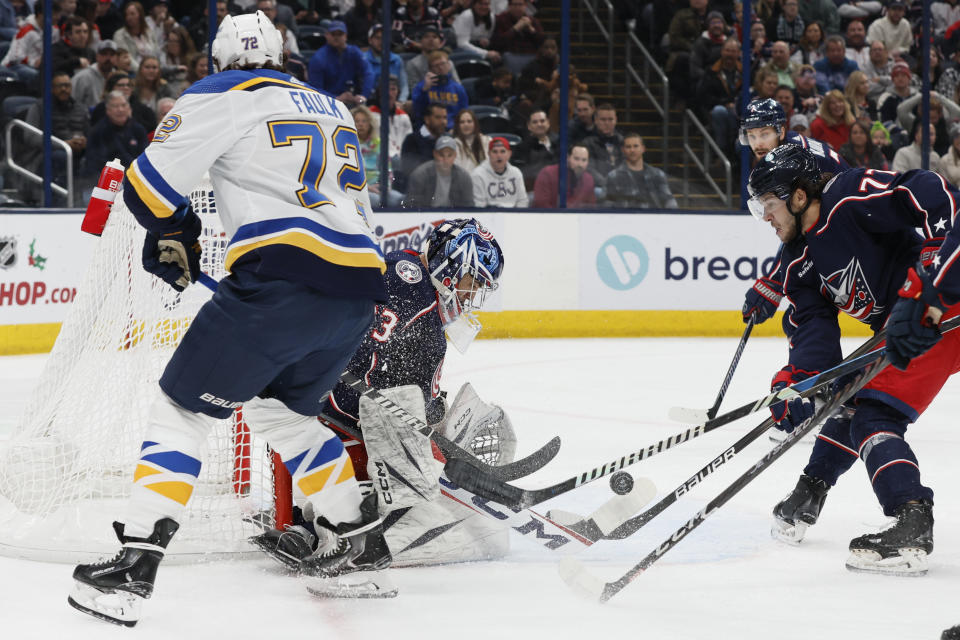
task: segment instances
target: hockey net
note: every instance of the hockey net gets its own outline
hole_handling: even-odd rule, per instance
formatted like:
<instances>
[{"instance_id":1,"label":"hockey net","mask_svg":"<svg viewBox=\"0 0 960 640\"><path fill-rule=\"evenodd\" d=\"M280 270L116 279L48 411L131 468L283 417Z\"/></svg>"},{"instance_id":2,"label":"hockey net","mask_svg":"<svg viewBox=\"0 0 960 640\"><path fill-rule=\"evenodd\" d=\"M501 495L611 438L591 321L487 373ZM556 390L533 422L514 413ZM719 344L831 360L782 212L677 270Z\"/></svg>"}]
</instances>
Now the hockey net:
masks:
<instances>
[{"instance_id":1,"label":"hockey net","mask_svg":"<svg viewBox=\"0 0 960 640\"><path fill-rule=\"evenodd\" d=\"M160 374L199 308L213 293L197 283L180 294L140 268L144 232L124 205L120 194L38 383L10 440L0 450L0 554L49 561L76 562L114 553L118 545L110 524L119 516L132 487L132 476ZM239 410L231 419L219 420L206 441L201 472L178 533L168 551L168 557L180 561L253 551L245 539L276 523L273 459L265 443L249 431ZM223 256L227 243L208 181L191 193L192 205L204 224L202 270L218 280L223 274Z\"/></svg>"}]
</instances>

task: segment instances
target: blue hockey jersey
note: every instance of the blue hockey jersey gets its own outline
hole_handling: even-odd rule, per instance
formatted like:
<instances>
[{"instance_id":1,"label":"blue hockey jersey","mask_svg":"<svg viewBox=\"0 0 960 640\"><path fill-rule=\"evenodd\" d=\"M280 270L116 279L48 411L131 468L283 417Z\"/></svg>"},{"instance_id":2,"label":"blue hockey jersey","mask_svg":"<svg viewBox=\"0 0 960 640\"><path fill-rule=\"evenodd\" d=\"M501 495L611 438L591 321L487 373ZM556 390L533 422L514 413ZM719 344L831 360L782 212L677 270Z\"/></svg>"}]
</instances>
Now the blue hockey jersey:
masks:
<instances>
[{"instance_id":1,"label":"blue hockey jersey","mask_svg":"<svg viewBox=\"0 0 960 640\"><path fill-rule=\"evenodd\" d=\"M804 232L801 240L783 246L784 292L794 309L788 320L792 328L790 364L807 371L819 371L834 365L840 360L838 313L842 311L868 325L875 331L881 329L898 298L897 292L905 280L908 268L917 263L923 242L936 238L944 238L931 267L935 285L951 303L960 299L960 232L954 224L960 193L937 174L919 169L903 173L857 168L838 174L828 183L822 195L818 220Z\"/></svg>"},{"instance_id":2,"label":"blue hockey jersey","mask_svg":"<svg viewBox=\"0 0 960 640\"><path fill-rule=\"evenodd\" d=\"M387 304L378 305L370 333L365 338L349 363L348 370L374 388L383 389L402 385L415 384L420 387L428 404L428 420L442 416L431 416L431 400L439 395L439 382L447 346L436 291L416 251L400 250L388 253L385 257L387 268L384 278L389 300ZM359 417L359 394L341 383L336 386L325 404L323 413L355 427Z\"/></svg>"}]
</instances>

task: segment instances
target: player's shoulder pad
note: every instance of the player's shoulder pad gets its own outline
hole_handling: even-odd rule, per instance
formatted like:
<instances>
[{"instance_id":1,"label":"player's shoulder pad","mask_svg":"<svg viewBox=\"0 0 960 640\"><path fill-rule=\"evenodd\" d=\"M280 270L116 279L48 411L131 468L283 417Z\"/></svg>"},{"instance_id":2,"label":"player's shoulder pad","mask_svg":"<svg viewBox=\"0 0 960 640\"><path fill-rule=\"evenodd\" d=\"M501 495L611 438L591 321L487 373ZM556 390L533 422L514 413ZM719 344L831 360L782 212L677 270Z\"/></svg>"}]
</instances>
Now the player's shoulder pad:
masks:
<instances>
[{"instance_id":1,"label":"player's shoulder pad","mask_svg":"<svg viewBox=\"0 0 960 640\"><path fill-rule=\"evenodd\" d=\"M324 93L286 73L268 69L238 70L234 69L217 73L198 80L185 90L182 95L197 94L218 94L230 91L251 92L270 87L290 88L319 93Z\"/></svg>"}]
</instances>

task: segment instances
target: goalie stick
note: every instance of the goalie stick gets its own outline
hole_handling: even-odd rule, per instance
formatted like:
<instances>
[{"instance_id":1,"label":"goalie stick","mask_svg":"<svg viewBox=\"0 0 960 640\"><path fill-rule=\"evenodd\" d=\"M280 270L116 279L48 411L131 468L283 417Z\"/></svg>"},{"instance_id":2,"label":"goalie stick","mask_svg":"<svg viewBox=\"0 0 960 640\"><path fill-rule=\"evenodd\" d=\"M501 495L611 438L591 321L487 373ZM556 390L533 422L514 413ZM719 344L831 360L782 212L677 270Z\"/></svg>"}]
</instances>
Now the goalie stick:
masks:
<instances>
[{"instance_id":1,"label":"goalie stick","mask_svg":"<svg viewBox=\"0 0 960 640\"><path fill-rule=\"evenodd\" d=\"M715 417L725 395L744 350L748 339L756 322L756 317L755 313L750 316L734 355L713 405L706 411L681 407L674 407L669 410L668 415L673 420L686 423L701 423Z\"/></svg>"},{"instance_id":2,"label":"goalie stick","mask_svg":"<svg viewBox=\"0 0 960 640\"><path fill-rule=\"evenodd\" d=\"M888 362L884 354L879 361L874 360L850 381L810 420L796 429L782 442L769 451L755 464L713 499L642 560L631 568L622 577L610 582L604 582L586 570L582 564L570 558L565 558L561 561L559 570L562 578L571 588L581 594L604 603L617 594L701 524L708 517L730 500L797 442L807 433L827 419L851 397L885 367ZM878 341L883 338L873 338Z\"/></svg>"},{"instance_id":3,"label":"goalie stick","mask_svg":"<svg viewBox=\"0 0 960 640\"><path fill-rule=\"evenodd\" d=\"M449 460L446 472L455 482L477 494L515 508L530 507L572 490L653 456L778 402L790 400L797 397L810 397L835 381L877 361L885 355L882 331L866 342L851 355L836 366L778 391L773 392L754 402L744 405L738 409L649 446L545 488L537 489L522 489L457 460ZM944 334L960 325L960 315L941 323L941 330Z\"/></svg>"}]
</instances>

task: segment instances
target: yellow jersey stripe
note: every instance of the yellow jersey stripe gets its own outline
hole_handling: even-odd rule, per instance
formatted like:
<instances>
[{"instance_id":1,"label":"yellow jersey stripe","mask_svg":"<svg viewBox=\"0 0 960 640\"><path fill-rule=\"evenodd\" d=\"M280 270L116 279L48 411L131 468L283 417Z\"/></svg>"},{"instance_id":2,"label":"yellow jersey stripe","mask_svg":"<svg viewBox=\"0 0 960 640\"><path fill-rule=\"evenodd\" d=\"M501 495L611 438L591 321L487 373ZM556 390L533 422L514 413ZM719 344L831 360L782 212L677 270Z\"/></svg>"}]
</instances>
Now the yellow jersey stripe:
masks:
<instances>
[{"instance_id":1,"label":"yellow jersey stripe","mask_svg":"<svg viewBox=\"0 0 960 640\"><path fill-rule=\"evenodd\" d=\"M228 249L225 260L225 269L229 271L233 263L238 259L249 252L265 246L274 245L286 245L293 246L313 254L326 261L337 265L349 267L362 267L379 269L382 274L387 270L384 260L373 251L353 252L343 251L322 242L312 235L304 232L291 231L282 234L261 240L240 245L235 245Z\"/></svg>"}]
</instances>

